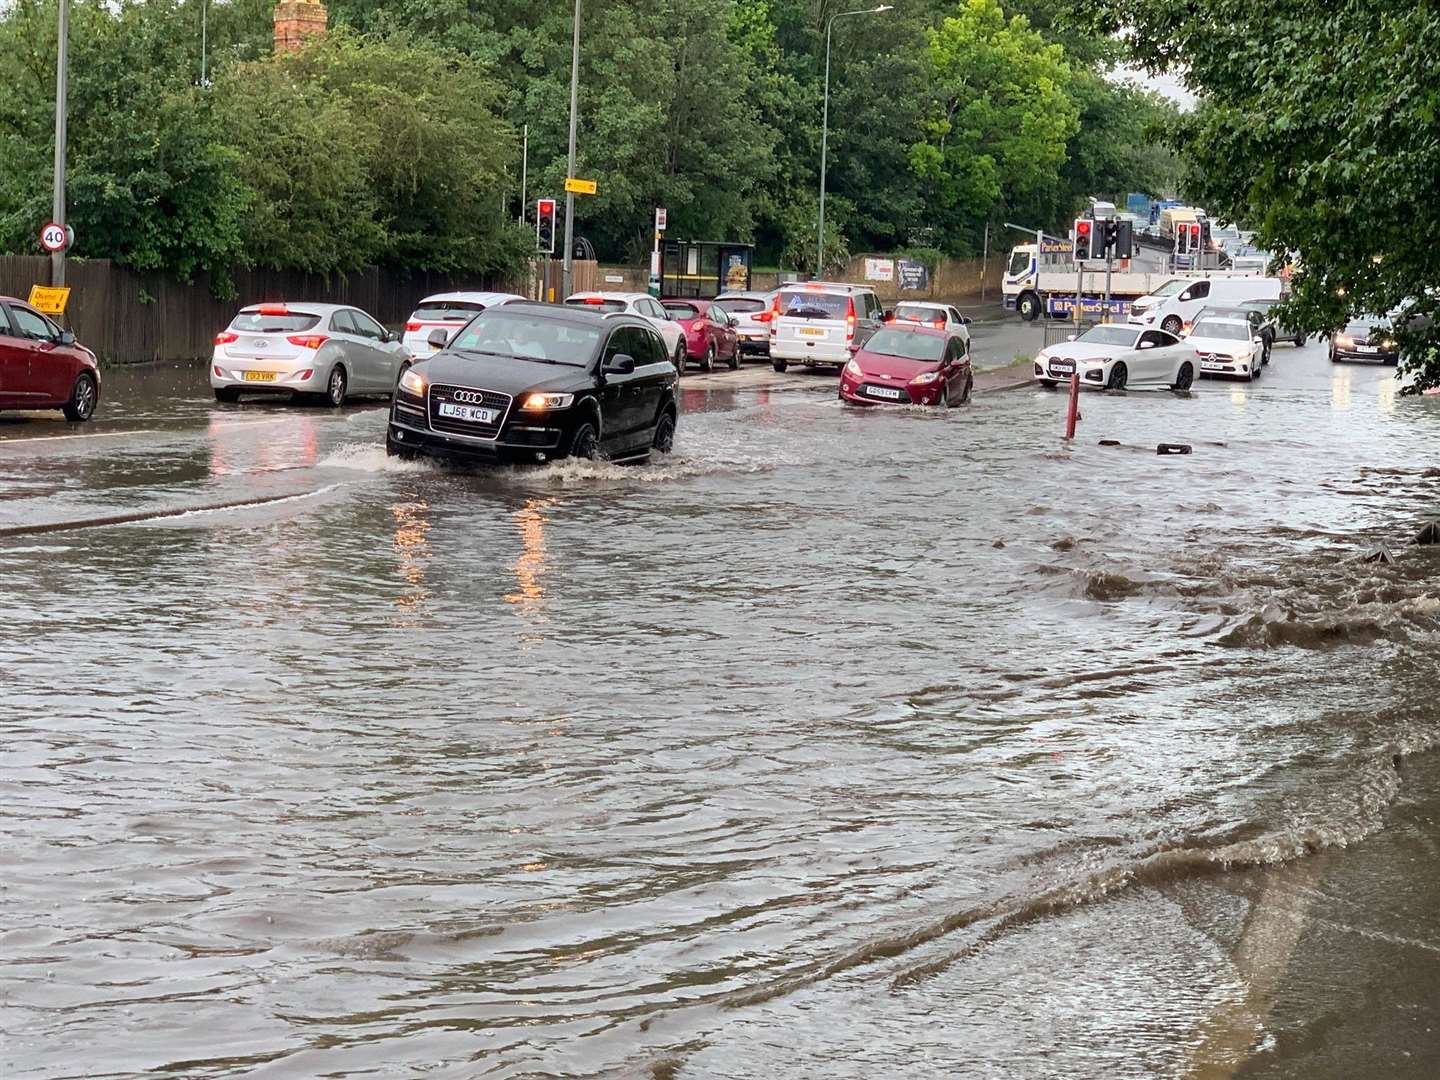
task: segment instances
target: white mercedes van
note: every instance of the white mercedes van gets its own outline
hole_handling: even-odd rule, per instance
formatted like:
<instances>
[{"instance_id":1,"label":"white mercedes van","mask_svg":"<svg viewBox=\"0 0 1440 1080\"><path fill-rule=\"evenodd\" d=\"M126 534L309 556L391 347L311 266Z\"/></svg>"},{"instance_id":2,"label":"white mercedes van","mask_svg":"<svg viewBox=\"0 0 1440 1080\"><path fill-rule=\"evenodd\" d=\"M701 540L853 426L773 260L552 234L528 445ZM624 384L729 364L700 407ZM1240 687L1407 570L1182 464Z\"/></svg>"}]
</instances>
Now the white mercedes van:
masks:
<instances>
[{"instance_id":1,"label":"white mercedes van","mask_svg":"<svg viewBox=\"0 0 1440 1080\"><path fill-rule=\"evenodd\" d=\"M1194 321L1195 316L1202 308L1232 305L1255 299L1279 299L1283 284L1279 278L1237 275L1225 277L1191 278L1173 278L1149 295L1138 299L1131 305L1130 322L1157 327L1177 335Z\"/></svg>"}]
</instances>

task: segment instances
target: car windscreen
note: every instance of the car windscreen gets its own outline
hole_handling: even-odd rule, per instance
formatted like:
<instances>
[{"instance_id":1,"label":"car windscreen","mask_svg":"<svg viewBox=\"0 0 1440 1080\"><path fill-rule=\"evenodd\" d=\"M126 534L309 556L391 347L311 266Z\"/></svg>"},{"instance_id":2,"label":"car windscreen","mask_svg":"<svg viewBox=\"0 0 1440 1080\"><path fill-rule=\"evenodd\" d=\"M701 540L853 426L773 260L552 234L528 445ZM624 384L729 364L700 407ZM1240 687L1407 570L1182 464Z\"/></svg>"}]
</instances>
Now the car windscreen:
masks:
<instances>
[{"instance_id":1,"label":"car windscreen","mask_svg":"<svg viewBox=\"0 0 1440 1080\"><path fill-rule=\"evenodd\" d=\"M804 290L782 292L779 299L780 311L781 316L801 318L844 319L850 312L850 297L844 294Z\"/></svg>"},{"instance_id":2,"label":"car windscreen","mask_svg":"<svg viewBox=\"0 0 1440 1080\"><path fill-rule=\"evenodd\" d=\"M569 306L580 307L605 313L614 313L626 311L626 301L619 300L596 298L569 298L564 303Z\"/></svg>"},{"instance_id":3,"label":"car windscreen","mask_svg":"<svg viewBox=\"0 0 1440 1080\"><path fill-rule=\"evenodd\" d=\"M473 302L451 301L438 301L419 304L412 317L413 321L433 321L460 322L485 309L485 305Z\"/></svg>"},{"instance_id":4,"label":"car windscreen","mask_svg":"<svg viewBox=\"0 0 1440 1080\"><path fill-rule=\"evenodd\" d=\"M762 312L766 306L765 302L759 299L739 298L724 298L714 301L715 305L728 313L737 314Z\"/></svg>"},{"instance_id":5,"label":"car windscreen","mask_svg":"<svg viewBox=\"0 0 1440 1080\"><path fill-rule=\"evenodd\" d=\"M665 301L662 305L671 318L677 320L686 320L700 318L702 313L698 307L693 304L682 302L675 302Z\"/></svg>"},{"instance_id":6,"label":"car windscreen","mask_svg":"<svg viewBox=\"0 0 1440 1080\"><path fill-rule=\"evenodd\" d=\"M937 362L942 358L947 339L935 334L909 332L897 329L885 329L874 334L864 346L866 352L918 361Z\"/></svg>"},{"instance_id":7,"label":"car windscreen","mask_svg":"<svg viewBox=\"0 0 1440 1080\"><path fill-rule=\"evenodd\" d=\"M1121 326L1103 325L1093 327L1083 333L1076 339L1078 343L1118 346L1133 348L1138 336L1138 331Z\"/></svg>"},{"instance_id":8,"label":"car windscreen","mask_svg":"<svg viewBox=\"0 0 1440 1080\"><path fill-rule=\"evenodd\" d=\"M591 360L602 332L600 327L577 326L552 319L517 313L508 313L502 308L494 308L476 317L460 331L447 347L447 351L496 355L552 362L575 366L586 366Z\"/></svg>"},{"instance_id":9,"label":"car windscreen","mask_svg":"<svg viewBox=\"0 0 1440 1080\"><path fill-rule=\"evenodd\" d=\"M1167 297L1177 295L1189 286L1191 282L1183 279L1167 282L1154 292L1153 295L1161 297Z\"/></svg>"},{"instance_id":10,"label":"car windscreen","mask_svg":"<svg viewBox=\"0 0 1440 1080\"><path fill-rule=\"evenodd\" d=\"M1365 336L1370 333L1385 330L1388 325L1383 319L1376 318L1348 322L1342 333L1349 336Z\"/></svg>"},{"instance_id":11,"label":"car windscreen","mask_svg":"<svg viewBox=\"0 0 1440 1080\"><path fill-rule=\"evenodd\" d=\"M1022 273L1029 269L1032 256L1029 251L1012 251L1008 272L1012 275L1017 275Z\"/></svg>"},{"instance_id":12,"label":"car windscreen","mask_svg":"<svg viewBox=\"0 0 1440 1080\"><path fill-rule=\"evenodd\" d=\"M257 308L240 312L231 323L230 330L252 333L292 333L311 329L319 323L320 319L319 315L303 312L293 311L282 314L262 314Z\"/></svg>"},{"instance_id":13,"label":"car windscreen","mask_svg":"<svg viewBox=\"0 0 1440 1080\"><path fill-rule=\"evenodd\" d=\"M936 322L943 323L946 317L944 311L915 304L902 304L897 305L894 309L894 314L896 319L910 320L924 322Z\"/></svg>"},{"instance_id":14,"label":"car windscreen","mask_svg":"<svg viewBox=\"0 0 1440 1080\"><path fill-rule=\"evenodd\" d=\"M1196 324L1192 331L1192 338L1208 338L1225 340L1250 341L1251 333L1249 325L1236 322L1202 321Z\"/></svg>"}]
</instances>

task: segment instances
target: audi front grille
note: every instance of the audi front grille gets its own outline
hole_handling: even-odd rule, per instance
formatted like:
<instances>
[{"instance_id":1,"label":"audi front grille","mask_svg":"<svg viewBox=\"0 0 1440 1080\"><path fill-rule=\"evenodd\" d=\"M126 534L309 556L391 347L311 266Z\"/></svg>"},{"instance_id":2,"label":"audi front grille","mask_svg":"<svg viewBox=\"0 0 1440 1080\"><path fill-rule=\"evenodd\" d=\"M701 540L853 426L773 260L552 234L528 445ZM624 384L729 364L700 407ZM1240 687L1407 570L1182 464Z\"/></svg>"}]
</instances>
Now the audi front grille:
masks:
<instances>
[{"instance_id":1,"label":"audi front grille","mask_svg":"<svg viewBox=\"0 0 1440 1080\"><path fill-rule=\"evenodd\" d=\"M428 396L430 425L434 431L494 442L499 436L513 400L511 395L471 387L437 384L429 387ZM498 419L489 425L440 416L440 405L448 403L461 404L494 410ZM457 399L458 394L465 400Z\"/></svg>"}]
</instances>

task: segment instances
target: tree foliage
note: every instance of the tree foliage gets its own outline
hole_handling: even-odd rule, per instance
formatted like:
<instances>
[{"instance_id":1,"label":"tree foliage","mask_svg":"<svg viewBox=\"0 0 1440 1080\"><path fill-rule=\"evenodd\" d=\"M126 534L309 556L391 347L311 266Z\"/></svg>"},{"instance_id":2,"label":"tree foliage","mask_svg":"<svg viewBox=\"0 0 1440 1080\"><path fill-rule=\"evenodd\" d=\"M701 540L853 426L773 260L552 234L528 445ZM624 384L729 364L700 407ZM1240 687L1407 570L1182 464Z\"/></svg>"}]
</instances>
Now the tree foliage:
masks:
<instances>
[{"instance_id":1,"label":"tree foliage","mask_svg":"<svg viewBox=\"0 0 1440 1080\"><path fill-rule=\"evenodd\" d=\"M854 9L838 0L585 0L582 25L577 172L598 182L598 196L576 198L576 227L606 259L640 259L650 246L653 209L667 206L674 237L754 241L762 259L808 268L815 242L828 25L831 29L827 170L827 252L928 247L959 255L976 251L985 225L1005 218L1053 228L1084 204L1084 196L1163 187L1169 158L1144 143L1163 106L1106 78L1114 43L1079 30L1061 0L909 0L890 12L831 18ZM80 237L78 253L188 274L250 264L334 272L373 261L438 270L504 270L523 258L526 238L511 222L521 213L520 132L528 132L527 205L541 194L561 194L567 167L572 6L519 0L331 0L331 33L294 54L270 55L272 0L237 0L209 7L208 80L199 79L201 0L72 0L70 211ZM33 250L36 227L49 211L55 0L0 1L0 250Z\"/></svg>"},{"instance_id":2,"label":"tree foliage","mask_svg":"<svg viewBox=\"0 0 1440 1080\"><path fill-rule=\"evenodd\" d=\"M1183 56L1185 81L1200 95L1200 105L1171 131L1174 144L1188 161L1186 188L1213 213L1252 225L1265 248L1299 256L1287 318L1310 332L1334 330L1353 313L1387 313L1402 305L1432 315L1440 299L1440 216L1435 211L1436 178L1440 176L1440 87L1433 60L1440 50L1440 8L1411 0L1370 0L1321 5L1289 0L1260 5L1231 0L1197 0L1180 8L1161 0L1104 0L1090 10L1097 30L1123 27L1136 60L1153 71L1171 70ZM1438 332L1411 333L1408 362L1421 385L1440 384Z\"/></svg>"}]
</instances>

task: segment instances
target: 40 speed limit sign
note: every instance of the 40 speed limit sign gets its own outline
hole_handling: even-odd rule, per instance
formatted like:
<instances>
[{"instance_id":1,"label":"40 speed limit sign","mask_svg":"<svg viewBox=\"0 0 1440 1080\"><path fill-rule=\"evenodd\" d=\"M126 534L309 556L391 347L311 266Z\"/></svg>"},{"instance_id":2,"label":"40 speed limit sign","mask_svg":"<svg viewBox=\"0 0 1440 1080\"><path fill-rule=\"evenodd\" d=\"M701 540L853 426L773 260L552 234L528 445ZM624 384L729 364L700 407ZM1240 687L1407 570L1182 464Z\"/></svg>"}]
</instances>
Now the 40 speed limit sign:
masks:
<instances>
[{"instance_id":1,"label":"40 speed limit sign","mask_svg":"<svg viewBox=\"0 0 1440 1080\"><path fill-rule=\"evenodd\" d=\"M40 232L40 241L45 250L51 252L63 251L69 244L70 235L66 227L56 223L52 222L45 225Z\"/></svg>"}]
</instances>

